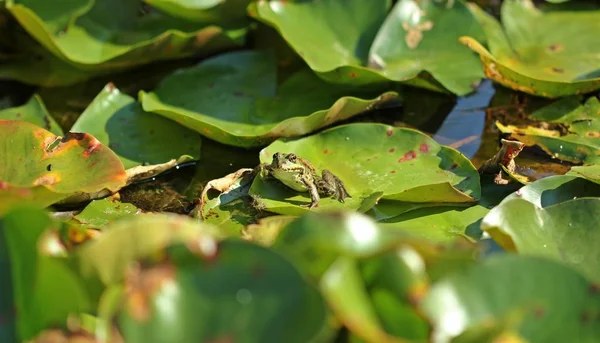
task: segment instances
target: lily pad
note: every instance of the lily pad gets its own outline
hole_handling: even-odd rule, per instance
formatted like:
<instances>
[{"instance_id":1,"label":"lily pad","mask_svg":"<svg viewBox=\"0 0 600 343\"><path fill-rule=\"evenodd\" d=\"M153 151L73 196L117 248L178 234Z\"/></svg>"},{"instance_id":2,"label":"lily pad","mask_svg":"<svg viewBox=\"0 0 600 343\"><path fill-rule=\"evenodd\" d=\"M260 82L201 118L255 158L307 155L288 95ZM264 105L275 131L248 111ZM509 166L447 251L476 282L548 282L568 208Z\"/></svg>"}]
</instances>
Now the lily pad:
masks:
<instances>
[{"instance_id":1,"label":"lily pad","mask_svg":"<svg viewBox=\"0 0 600 343\"><path fill-rule=\"evenodd\" d=\"M531 0L507 0L502 3L501 13L502 25L491 16L475 5L471 8L483 26L487 40L488 49L484 48L480 40L475 37L463 37L460 41L479 54L487 77L507 87L531 94L552 98L590 92L600 88L600 38L596 33L598 20L600 20L600 10L578 11L557 11L543 12L536 9Z\"/></svg>"},{"instance_id":2,"label":"lily pad","mask_svg":"<svg viewBox=\"0 0 600 343\"><path fill-rule=\"evenodd\" d=\"M529 201L522 199L511 199L504 202L489 212L483 220L482 229L490 234L495 241L506 250L517 251L522 254L548 257L562 262L580 271L590 279L596 282L600 281L600 272L597 267L600 262L600 253L596 247L600 242L599 220L596 214L600 212L600 198L583 198L564 202L543 208L538 207Z\"/></svg>"},{"instance_id":3,"label":"lily pad","mask_svg":"<svg viewBox=\"0 0 600 343\"><path fill-rule=\"evenodd\" d=\"M536 121L532 125L525 127L495 123L501 132L510 134L510 137L518 140L529 146L538 146L550 156L566 161L576 163L594 163L600 161L600 120L597 119L600 112L600 101L595 97L590 97L584 104L580 104L576 98L564 98L533 113L529 118Z\"/></svg>"},{"instance_id":4,"label":"lily pad","mask_svg":"<svg viewBox=\"0 0 600 343\"><path fill-rule=\"evenodd\" d=\"M187 20L201 22L211 21L214 22L222 22L243 23L248 20L246 16L246 10L248 3L252 0L230 0L226 1L218 0L145 0L146 3L175 17L183 18Z\"/></svg>"},{"instance_id":5,"label":"lily pad","mask_svg":"<svg viewBox=\"0 0 600 343\"><path fill-rule=\"evenodd\" d=\"M0 223L0 233L4 236L10 258L15 307L18 312L17 317L18 341L25 341L32 338L43 329L52 326L65 326L68 316L73 313L93 310L97 299L89 284L85 283L68 259L64 257L55 230L57 225L53 222L45 211L32 208L19 208L11 211L5 215ZM6 279L2 282L11 282Z\"/></svg>"},{"instance_id":6,"label":"lily pad","mask_svg":"<svg viewBox=\"0 0 600 343\"><path fill-rule=\"evenodd\" d=\"M532 203L539 208L543 208L579 198L590 197L600 197L600 185L584 178L573 175L557 175L548 177L538 180L523 187L506 197L500 204L513 199L522 199Z\"/></svg>"},{"instance_id":7,"label":"lily pad","mask_svg":"<svg viewBox=\"0 0 600 343\"><path fill-rule=\"evenodd\" d=\"M380 228L391 230L398 230L406 233L406 234L425 239L429 241L442 243L447 242L452 242L459 238L465 238L468 240L475 240L481 238L481 231L479 227L481 219L488 213L488 209L479 205L475 205L467 208L454 206L440 207L427 207L413 210L390 219L380 222Z\"/></svg>"},{"instance_id":8,"label":"lily pad","mask_svg":"<svg viewBox=\"0 0 600 343\"><path fill-rule=\"evenodd\" d=\"M185 155L196 160L200 158L201 140L200 135L166 118L145 112L135 100L127 95L122 93L112 84L108 84L104 88L81 115L72 127L70 131L89 133L98 139L101 143L110 147L119 157L127 169L135 166L160 164Z\"/></svg>"},{"instance_id":9,"label":"lily pad","mask_svg":"<svg viewBox=\"0 0 600 343\"><path fill-rule=\"evenodd\" d=\"M573 270L550 260L527 256L499 254L485 260L480 264L458 273L450 275L433 285L421 307L434 324L435 329L432 335L436 342L455 342L454 338L469 329L479 327L485 330L496 330L498 325L506 325L504 333L507 341L540 342L557 343L569 341L580 342L595 342L600 336L600 328L590 322L600 310L600 297L598 297L597 287ZM568 300L564 297L569 294Z\"/></svg>"},{"instance_id":10,"label":"lily pad","mask_svg":"<svg viewBox=\"0 0 600 343\"><path fill-rule=\"evenodd\" d=\"M102 1L82 0L63 2L50 4L44 1L34 0L9 0L6 4L7 9L32 36L56 56L77 66L92 69L122 69L159 60L179 58L192 55L201 52L205 54L241 44L245 33L244 23L226 28L218 27L219 23L209 21L198 23L182 21L154 11L139 16L140 2L136 0L106 0Z\"/></svg>"},{"instance_id":11,"label":"lily pad","mask_svg":"<svg viewBox=\"0 0 600 343\"><path fill-rule=\"evenodd\" d=\"M68 133L63 137L59 137L33 124L22 121L0 120L0 148L2 152L0 164L0 213L5 211L10 207L26 200L31 201L43 207L47 206L76 193L92 193L104 190L116 191L126 184L126 174L122 164L116 155L91 135L80 133Z\"/></svg>"},{"instance_id":12,"label":"lily pad","mask_svg":"<svg viewBox=\"0 0 600 343\"><path fill-rule=\"evenodd\" d=\"M169 214L149 214L141 216L133 216L116 221L109 225L99 237L88 244L81 247L76 253L80 262L82 275L88 276L97 276L104 284L109 285L121 282L125 276L125 272L131 263L146 258L162 251L171 245L179 243L198 244L201 251L204 247L212 254L216 248L218 238L223 237L216 228L207 224L201 224L185 216Z\"/></svg>"},{"instance_id":13,"label":"lily pad","mask_svg":"<svg viewBox=\"0 0 600 343\"><path fill-rule=\"evenodd\" d=\"M180 342L279 342L302 343L311 341L326 327L326 307L321 296L286 259L269 249L241 241L225 241L220 243L212 258L202 258L181 245L172 245L170 257L173 261L139 269L137 274L127 278L125 286L131 290L126 298L121 312L117 318L124 340L130 343L175 341ZM178 330L173 330L173 323L177 323ZM154 285L149 288L142 285Z\"/></svg>"},{"instance_id":14,"label":"lily pad","mask_svg":"<svg viewBox=\"0 0 600 343\"><path fill-rule=\"evenodd\" d=\"M101 200L95 200L91 202L78 214L71 219L69 223L85 229L97 229L101 230L114 221L135 216L141 213L141 211L133 205L128 203L122 203L110 198L106 198Z\"/></svg>"},{"instance_id":15,"label":"lily pad","mask_svg":"<svg viewBox=\"0 0 600 343\"><path fill-rule=\"evenodd\" d=\"M275 27L294 49L320 77L330 82L357 85L377 84L387 81L401 81L438 91L446 88L454 93L463 95L472 91L472 86L484 76L475 55L460 45L458 38L465 35L470 35L484 39L482 29L463 1L438 2L434 1L420 2L412 0L399 0L390 12L391 1L385 0L370 1L354 0L318 0L295 2L272 0L253 3L248 10L250 14L260 20Z\"/></svg>"},{"instance_id":16,"label":"lily pad","mask_svg":"<svg viewBox=\"0 0 600 343\"><path fill-rule=\"evenodd\" d=\"M14 39L17 52L12 56L10 56L0 64L0 77L6 79L16 80L23 83L47 87L54 87L74 84L101 75L111 72L110 70L90 70L79 68L72 64L59 58L47 50L25 32L21 32L21 30L14 30Z\"/></svg>"},{"instance_id":17,"label":"lily pad","mask_svg":"<svg viewBox=\"0 0 600 343\"><path fill-rule=\"evenodd\" d=\"M328 169L342 180L352 197L341 203L331 198L322 198L316 211L327 211L343 209L366 211L374 205L378 198L389 199L415 203L473 203L480 197L479 173L468 159L453 149L442 146L426 135L416 130L399 128L378 124L350 124L333 128L309 137L293 140L278 140L260 152L261 163L270 163L272 156L275 152L295 153L311 162L319 172L324 169ZM298 215L309 210L304 205L310 202L308 194L293 191L276 180L267 180L257 177L250 190L250 195L257 196L266 210L277 213Z\"/></svg>"},{"instance_id":18,"label":"lily pad","mask_svg":"<svg viewBox=\"0 0 600 343\"><path fill-rule=\"evenodd\" d=\"M586 179L595 183L600 184L600 165L592 165L588 166L576 166L571 168L567 175L574 175L582 177Z\"/></svg>"},{"instance_id":19,"label":"lily pad","mask_svg":"<svg viewBox=\"0 0 600 343\"><path fill-rule=\"evenodd\" d=\"M34 95L27 103L22 106L0 110L0 120L20 120L28 122L44 128L56 135L61 136L64 134L60 127L48 112L42 100L38 95Z\"/></svg>"},{"instance_id":20,"label":"lily pad","mask_svg":"<svg viewBox=\"0 0 600 343\"><path fill-rule=\"evenodd\" d=\"M196 131L212 139L225 144L243 147L266 145L279 137L294 137L315 131L323 127L397 100L399 95L395 92L357 91L344 86L332 86L321 80L307 69L297 72L278 87L277 82L277 67L273 53L261 51L244 51L224 54L202 62L194 67L178 71L165 78L153 93L140 92L140 97L144 110L160 114Z\"/></svg>"}]
</instances>

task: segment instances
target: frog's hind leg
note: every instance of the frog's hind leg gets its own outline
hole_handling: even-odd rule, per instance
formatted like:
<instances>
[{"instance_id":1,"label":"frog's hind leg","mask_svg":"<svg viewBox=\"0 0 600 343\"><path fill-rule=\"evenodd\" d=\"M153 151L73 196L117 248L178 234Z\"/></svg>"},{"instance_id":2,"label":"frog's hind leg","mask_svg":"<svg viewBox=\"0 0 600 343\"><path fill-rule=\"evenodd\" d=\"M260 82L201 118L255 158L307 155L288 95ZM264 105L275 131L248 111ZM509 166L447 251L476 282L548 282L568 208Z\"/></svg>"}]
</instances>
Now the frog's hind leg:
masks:
<instances>
[{"instance_id":1,"label":"frog's hind leg","mask_svg":"<svg viewBox=\"0 0 600 343\"><path fill-rule=\"evenodd\" d=\"M319 180L317 180L317 186L322 192L328 196L332 196L339 201L343 203L346 198L351 198L351 196L346 189L342 181L336 176L328 170L322 170L322 178Z\"/></svg>"}]
</instances>

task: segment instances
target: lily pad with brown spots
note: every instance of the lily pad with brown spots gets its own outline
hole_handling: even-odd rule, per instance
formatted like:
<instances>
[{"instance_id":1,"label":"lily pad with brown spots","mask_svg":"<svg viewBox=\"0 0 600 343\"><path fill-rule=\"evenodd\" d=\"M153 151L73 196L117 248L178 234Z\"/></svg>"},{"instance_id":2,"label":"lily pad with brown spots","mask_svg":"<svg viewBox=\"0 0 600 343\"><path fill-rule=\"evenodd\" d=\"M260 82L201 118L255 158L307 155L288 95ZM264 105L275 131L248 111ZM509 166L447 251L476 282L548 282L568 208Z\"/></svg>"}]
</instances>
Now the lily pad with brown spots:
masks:
<instances>
[{"instance_id":1,"label":"lily pad with brown spots","mask_svg":"<svg viewBox=\"0 0 600 343\"><path fill-rule=\"evenodd\" d=\"M551 157L573 163L598 163L600 159L600 120L598 116L600 112L600 101L595 97L589 97L585 103L580 103L580 97L568 97L560 100L533 113L529 118L533 120L529 126L523 127L512 125L504 125L498 122L496 124L500 131L507 134L512 138L520 141L530 147L535 146L539 147Z\"/></svg>"},{"instance_id":2,"label":"lily pad with brown spots","mask_svg":"<svg viewBox=\"0 0 600 343\"><path fill-rule=\"evenodd\" d=\"M508 0L503 2L501 10L501 24L489 14L476 6L472 6L473 12L483 26L487 40L487 49L483 46L483 42L475 37L462 37L460 41L479 54L487 77L507 87L531 94L552 98L590 92L600 88L600 37L597 33L600 20L600 10L576 11L554 11L544 12L536 9L531 0Z\"/></svg>"},{"instance_id":3,"label":"lily pad with brown spots","mask_svg":"<svg viewBox=\"0 0 600 343\"><path fill-rule=\"evenodd\" d=\"M473 91L473 86L483 77L482 68L475 55L459 43L458 38L465 35L476 37L480 40L485 40L481 27L463 1L427 1L399 0L392 9L390 0L320 0L298 1L271 0L252 3L249 8L250 15L276 28L288 43L321 78L333 83L353 85L370 85L392 81L397 81L439 91L446 89L456 94L463 95Z\"/></svg>"},{"instance_id":4,"label":"lily pad with brown spots","mask_svg":"<svg viewBox=\"0 0 600 343\"><path fill-rule=\"evenodd\" d=\"M396 128L379 124L350 124L329 129L318 134L299 139L278 140L261 151L260 156L261 163L270 163L274 152L293 153L309 161L316 169L320 176L322 169L327 169L340 178L352 197L341 203L331 198L323 197L315 211L327 211L343 209L366 211L372 207L379 198L415 203L473 203L480 197L479 173L467 158L452 148L442 146L426 135L416 130ZM256 177L249 193L256 198L265 210L282 214L299 214L309 210L304 206L311 202L308 193L299 193L285 186L277 180L266 180Z\"/></svg>"},{"instance_id":5,"label":"lily pad with brown spots","mask_svg":"<svg viewBox=\"0 0 600 343\"><path fill-rule=\"evenodd\" d=\"M21 202L30 201L40 206L45 207L76 193L95 193L103 190L116 191L126 184L126 174L122 163L114 153L89 134L77 133L68 133L61 138L42 128L25 121L0 120L0 213Z\"/></svg>"}]
</instances>

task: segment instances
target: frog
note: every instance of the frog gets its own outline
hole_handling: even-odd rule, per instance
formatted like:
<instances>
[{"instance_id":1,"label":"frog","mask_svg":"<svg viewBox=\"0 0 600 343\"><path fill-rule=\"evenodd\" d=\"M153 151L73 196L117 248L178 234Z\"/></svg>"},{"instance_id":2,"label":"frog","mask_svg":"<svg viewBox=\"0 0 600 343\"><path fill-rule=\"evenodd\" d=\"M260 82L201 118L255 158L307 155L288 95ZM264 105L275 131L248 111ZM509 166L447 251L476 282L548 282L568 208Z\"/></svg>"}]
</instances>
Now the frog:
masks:
<instances>
[{"instance_id":1,"label":"frog","mask_svg":"<svg viewBox=\"0 0 600 343\"><path fill-rule=\"evenodd\" d=\"M273 178L277 180L286 186L298 192L309 192L311 200L310 204L302 205L311 209L317 207L320 200L320 195L334 198L343 204L346 198L351 198L343 182L335 175L327 169L323 169L320 176L314 166L307 160L293 153L276 152L273 155L271 163L260 164L257 168L257 172L268 179Z\"/></svg>"},{"instance_id":2,"label":"frog","mask_svg":"<svg viewBox=\"0 0 600 343\"><path fill-rule=\"evenodd\" d=\"M501 148L492 158L484 162L479 169L479 173L495 174L494 183L501 185L505 185L511 182L510 178L505 179L503 176L504 172L502 166L506 168L509 173L514 173L516 168L516 164L514 160L523 149L525 145L520 142L515 140L501 139Z\"/></svg>"}]
</instances>

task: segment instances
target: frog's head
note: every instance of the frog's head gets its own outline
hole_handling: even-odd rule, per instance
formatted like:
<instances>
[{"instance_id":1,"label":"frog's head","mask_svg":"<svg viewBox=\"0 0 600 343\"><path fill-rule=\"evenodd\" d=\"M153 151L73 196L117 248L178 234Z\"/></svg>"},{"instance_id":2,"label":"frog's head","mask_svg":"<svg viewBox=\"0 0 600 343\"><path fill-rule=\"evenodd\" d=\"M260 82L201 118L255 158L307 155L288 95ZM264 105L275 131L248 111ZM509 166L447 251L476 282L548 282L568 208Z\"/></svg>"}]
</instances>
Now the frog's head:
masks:
<instances>
[{"instance_id":1,"label":"frog's head","mask_svg":"<svg viewBox=\"0 0 600 343\"><path fill-rule=\"evenodd\" d=\"M272 170L283 171L291 171L289 172L297 171L300 169L304 169L298 158L295 154L291 153L288 154L284 153L278 152L273 155L271 166Z\"/></svg>"}]
</instances>

